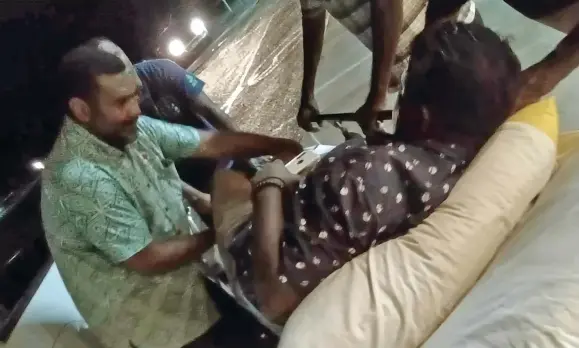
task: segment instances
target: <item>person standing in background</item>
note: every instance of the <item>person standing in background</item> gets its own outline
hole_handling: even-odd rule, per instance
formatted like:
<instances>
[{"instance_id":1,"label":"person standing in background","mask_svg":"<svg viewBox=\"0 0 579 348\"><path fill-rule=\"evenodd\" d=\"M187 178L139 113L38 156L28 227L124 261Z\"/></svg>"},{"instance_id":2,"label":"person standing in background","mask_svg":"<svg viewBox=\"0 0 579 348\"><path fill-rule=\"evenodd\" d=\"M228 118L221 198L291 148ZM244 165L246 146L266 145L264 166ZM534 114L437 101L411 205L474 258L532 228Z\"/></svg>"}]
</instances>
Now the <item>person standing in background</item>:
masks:
<instances>
[{"instance_id":1,"label":"person standing in background","mask_svg":"<svg viewBox=\"0 0 579 348\"><path fill-rule=\"evenodd\" d=\"M407 69L411 42L425 27L441 17L438 10L439 0L301 0L303 35L304 65L300 107L297 116L297 123L308 132L314 130L311 123L316 121L318 111L314 93L315 79L323 45L327 11L364 44L372 53L372 68L369 93L365 102L356 113L355 119L367 135L375 131L378 112L384 110L388 89L399 89L402 74ZM476 11L474 1L462 1L463 5L444 15L458 22L469 23L475 21ZM452 0L446 2L458 2Z\"/></svg>"},{"instance_id":2,"label":"person standing in background","mask_svg":"<svg viewBox=\"0 0 579 348\"><path fill-rule=\"evenodd\" d=\"M372 70L369 93L366 101L355 114L355 119L371 141L377 130L378 113L385 108L388 88L398 86L402 72L406 69L409 44L416 35L426 26L434 25L449 19L467 23L475 20L475 4L470 0L301 0L303 19L304 67L301 102L297 117L298 124L307 131L313 130L312 123L317 120L318 111L314 96L315 77L321 53L325 27L326 11L337 19L367 47L372 50ZM542 22L567 34L554 50L537 63L524 70L521 76L519 97L514 107L514 112L536 101L553 90L557 84L572 72L579 64L579 0L539 0L535 1L515 0L503 0L526 17Z\"/></svg>"}]
</instances>

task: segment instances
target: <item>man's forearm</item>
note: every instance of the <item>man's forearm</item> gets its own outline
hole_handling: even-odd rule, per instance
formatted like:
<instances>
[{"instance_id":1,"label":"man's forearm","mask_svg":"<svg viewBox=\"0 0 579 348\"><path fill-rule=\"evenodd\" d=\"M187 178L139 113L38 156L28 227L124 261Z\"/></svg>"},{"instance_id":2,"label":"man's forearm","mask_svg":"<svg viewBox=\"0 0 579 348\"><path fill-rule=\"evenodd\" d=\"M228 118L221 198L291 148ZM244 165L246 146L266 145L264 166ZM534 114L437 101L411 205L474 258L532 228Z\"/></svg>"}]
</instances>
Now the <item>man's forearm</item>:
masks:
<instances>
[{"instance_id":1,"label":"man's forearm","mask_svg":"<svg viewBox=\"0 0 579 348\"><path fill-rule=\"evenodd\" d=\"M269 155L285 158L287 156L293 157L302 151L300 144L290 139L278 138L255 134L239 132L229 132L225 131L206 134L206 139L202 140L197 156L209 158L224 158L243 159Z\"/></svg>"},{"instance_id":2,"label":"man's forearm","mask_svg":"<svg viewBox=\"0 0 579 348\"><path fill-rule=\"evenodd\" d=\"M396 53L396 49L401 31L402 21L402 0L371 0L371 17L372 39L373 50L372 71L370 89L366 104L373 108L381 108L385 102L391 73Z\"/></svg>"},{"instance_id":3,"label":"man's forearm","mask_svg":"<svg viewBox=\"0 0 579 348\"><path fill-rule=\"evenodd\" d=\"M302 17L303 43L304 62L303 60L304 67L302 86L302 103L306 103L310 101L314 100L314 95L315 81L322 50L325 30L326 12L322 9L314 10L302 10Z\"/></svg>"},{"instance_id":4,"label":"man's forearm","mask_svg":"<svg viewBox=\"0 0 579 348\"><path fill-rule=\"evenodd\" d=\"M577 24L561 42L557 46L552 52L541 61L528 69L547 69L548 73L546 75L547 81L545 81L545 93L550 92L555 86L575 69L579 66L579 24Z\"/></svg>"},{"instance_id":5,"label":"man's forearm","mask_svg":"<svg viewBox=\"0 0 579 348\"><path fill-rule=\"evenodd\" d=\"M221 130L236 130L235 126L228 115L217 105L203 92L192 101L194 110L198 110L201 116L211 123L216 129Z\"/></svg>"},{"instance_id":6,"label":"man's forearm","mask_svg":"<svg viewBox=\"0 0 579 348\"><path fill-rule=\"evenodd\" d=\"M161 274L172 271L192 262L200 259L202 254L210 248L215 242L215 233L211 229L198 234L174 237L164 241L155 241L150 244L144 249L125 262L126 267L144 275L152 275Z\"/></svg>"}]
</instances>

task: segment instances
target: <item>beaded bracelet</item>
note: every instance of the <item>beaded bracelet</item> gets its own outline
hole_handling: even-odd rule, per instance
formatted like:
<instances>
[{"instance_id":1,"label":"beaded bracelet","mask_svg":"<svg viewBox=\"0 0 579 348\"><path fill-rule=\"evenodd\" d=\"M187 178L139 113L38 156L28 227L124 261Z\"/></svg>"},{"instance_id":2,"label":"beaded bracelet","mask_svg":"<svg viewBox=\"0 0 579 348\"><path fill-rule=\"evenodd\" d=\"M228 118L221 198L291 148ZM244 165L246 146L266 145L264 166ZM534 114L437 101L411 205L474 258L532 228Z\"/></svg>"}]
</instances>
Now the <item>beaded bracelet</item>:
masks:
<instances>
[{"instance_id":1,"label":"beaded bracelet","mask_svg":"<svg viewBox=\"0 0 579 348\"><path fill-rule=\"evenodd\" d=\"M259 192L262 188L269 186L273 186L277 187L281 190L283 190L285 186L285 184L283 180L279 178L275 177L270 177L260 181L253 186L253 193L254 195Z\"/></svg>"}]
</instances>

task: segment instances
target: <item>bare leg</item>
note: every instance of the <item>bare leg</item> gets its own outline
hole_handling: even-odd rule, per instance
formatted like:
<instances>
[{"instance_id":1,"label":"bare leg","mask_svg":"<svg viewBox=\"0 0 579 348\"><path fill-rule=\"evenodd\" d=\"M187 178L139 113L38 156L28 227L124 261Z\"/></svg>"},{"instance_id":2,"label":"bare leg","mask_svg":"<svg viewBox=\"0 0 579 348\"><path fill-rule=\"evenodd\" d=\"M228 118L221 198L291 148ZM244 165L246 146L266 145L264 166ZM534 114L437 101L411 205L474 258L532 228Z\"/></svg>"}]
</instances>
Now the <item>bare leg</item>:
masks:
<instances>
[{"instance_id":1,"label":"bare leg","mask_svg":"<svg viewBox=\"0 0 579 348\"><path fill-rule=\"evenodd\" d=\"M217 244L224 248L228 248L231 243L235 229L240 224L246 221L250 218L252 212L251 195L251 182L241 173L229 170L220 170L215 173L213 181L213 186L211 196L213 211L213 216L216 233L216 240Z\"/></svg>"},{"instance_id":2,"label":"bare leg","mask_svg":"<svg viewBox=\"0 0 579 348\"><path fill-rule=\"evenodd\" d=\"M228 170L223 170L216 173L214 177L214 184L212 193L213 216L216 229L216 242L221 249L227 249L231 243L236 226L250 218L253 208L251 201L251 183L243 174ZM272 320L281 323L285 321L301 301L301 297L297 295L289 285L281 283L276 275L259 280L256 284L260 312ZM273 264L273 259L262 262L254 262L252 266L255 274L264 274L263 269ZM222 255L226 268L234 267L232 261ZM233 279L228 271L228 278Z\"/></svg>"}]
</instances>

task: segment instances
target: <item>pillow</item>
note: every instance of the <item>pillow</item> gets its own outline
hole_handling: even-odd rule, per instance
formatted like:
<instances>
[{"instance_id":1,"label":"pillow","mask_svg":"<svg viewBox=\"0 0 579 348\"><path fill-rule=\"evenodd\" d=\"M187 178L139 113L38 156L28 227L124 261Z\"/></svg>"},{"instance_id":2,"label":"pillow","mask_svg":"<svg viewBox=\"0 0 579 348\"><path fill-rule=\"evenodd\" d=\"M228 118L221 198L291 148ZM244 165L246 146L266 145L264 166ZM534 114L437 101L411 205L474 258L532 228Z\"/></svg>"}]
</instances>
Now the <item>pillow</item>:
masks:
<instances>
[{"instance_id":1,"label":"pillow","mask_svg":"<svg viewBox=\"0 0 579 348\"><path fill-rule=\"evenodd\" d=\"M558 140L557 158L559 162L565 159L570 155L575 153L579 148L579 131L569 131L571 132L562 133Z\"/></svg>"},{"instance_id":2,"label":"pillow","mask_svg":"<svg viewBox=\"0 0 579 348\"><path fill-rule=\"evenodd\" d=\"M450 316L425 344L425 348L454 347L579 347L579 302L577 298L579 291L579 255L577 248L579 241L577 230L577 215L579 208L579 152L576 152L563 162L525 219L504 245L483 276Z\"/></svg>"},{"instance_id":3,"label":"pillow","mask_svg":"<svg viewBox=\"0 0 579 348\"><path fill-rule=\"evenodd\" d=\"M549 99L527 107L502 126L482 150L443 204L421 224L404 236L378 246L361 255L331 275L309 295L289 319L281 338L280 348L347 347L380 347L413 348L424 342L448 315L477 279L533 199L546 184L555 164L558 121L554 100Z\"/></svg>"}]
</instances>

